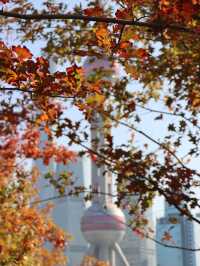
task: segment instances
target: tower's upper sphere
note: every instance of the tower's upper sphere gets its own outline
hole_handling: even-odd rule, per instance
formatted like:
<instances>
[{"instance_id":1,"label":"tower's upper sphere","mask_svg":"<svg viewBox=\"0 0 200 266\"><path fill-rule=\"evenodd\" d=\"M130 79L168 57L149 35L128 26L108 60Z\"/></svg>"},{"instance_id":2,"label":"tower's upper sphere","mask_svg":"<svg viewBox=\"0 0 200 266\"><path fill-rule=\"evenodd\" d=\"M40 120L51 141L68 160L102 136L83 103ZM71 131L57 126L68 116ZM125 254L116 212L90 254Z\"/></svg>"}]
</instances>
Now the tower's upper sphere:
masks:
<instances>
[{"instance_id":1,"label":"tower's upper sphere","mask_svg":"<svg viewBox=\"0 0 200 266\"><path fill-rule=\"evenodd\" d=\"M106 57L99 58L95 57L88 57L84 63L84 70L85 76L90 77L96 73L102 71L103 73L103 78L111 81L115 81L118 78L119 74L119 65L117 62L113 62L111 61Z\"/></svg>"},{"instance_id":2,"label":"tower's upper sphere","mask_svg":"<svg viewBox=\"0 0 200 266\"><path fill-rule=\"evenodd\" d=\"M115 242L120 242L123 238L125 234L126 226L125 216L121 210L114 204L110 204L104 208L101 204L97 202L92 204L92 206L88 208L82 218L81 223L81 229L84 236L87 241L92 244L99 245L106 245L113 246Z\"/></svg>"}]
</instances>

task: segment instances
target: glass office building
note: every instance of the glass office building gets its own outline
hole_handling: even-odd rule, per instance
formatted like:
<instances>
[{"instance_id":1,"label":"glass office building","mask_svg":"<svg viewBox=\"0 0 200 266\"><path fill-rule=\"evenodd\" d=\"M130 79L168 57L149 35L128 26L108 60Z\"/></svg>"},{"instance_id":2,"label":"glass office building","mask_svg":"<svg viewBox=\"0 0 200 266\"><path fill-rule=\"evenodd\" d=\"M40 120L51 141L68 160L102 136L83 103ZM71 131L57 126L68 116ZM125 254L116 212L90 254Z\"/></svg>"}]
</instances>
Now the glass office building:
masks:
<instances>
[{"instance_id":1,"label":"glass office building","mask_svg":"<svg viewBox=\"0 0 200 266\"><path fill-rule=\"evenodd\" d=\"M157 220L157 230L156 228L157 236L157 240L161 241L169 245L182 247L189 248L195 248L194 224L193 222L188 220L184 217L179 215L179 214L175 207L169 206L166 202L165 207L165 216ZM161 245L157 245L157 266L198 266L196 263L196 256L195 252L190 251L182 249L171 248L165 247ZM164 235L167 231L171 235L171 239L167 241L163 239ZM176 222L172 223L173 219Z\"/></svg>"}]
</instances>

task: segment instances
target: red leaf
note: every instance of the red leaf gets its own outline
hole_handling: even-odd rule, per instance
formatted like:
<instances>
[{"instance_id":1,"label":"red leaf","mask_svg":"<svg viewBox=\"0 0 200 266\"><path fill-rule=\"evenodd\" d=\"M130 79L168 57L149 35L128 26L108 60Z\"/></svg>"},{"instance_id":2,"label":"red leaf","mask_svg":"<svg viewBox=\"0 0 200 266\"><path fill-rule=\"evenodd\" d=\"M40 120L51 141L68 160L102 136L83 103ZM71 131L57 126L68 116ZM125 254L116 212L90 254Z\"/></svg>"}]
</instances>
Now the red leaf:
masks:
<instances>
[{"instance_id":1,"label":"red leaf","mask_svg":"<svg viewBox=\"0 0 200 266\"><path fill-rule=\"evenodd\" d=\"M162 241L171 241L172 239L172 237L170 233L166 231L167 232L164 232L162 239Z\"/></svg>"},{"instance_id":2,"label":"red leaf","mask_svg":"<svg viewBox=\"0 0 200 266\"><path fill-rule=\"evenodd\" d=\"M140 48L136 50L136 56L143 59L147 57L148 54L147 53L145 49L141 48Z\"/></svg>"},{"instance_id":3,"label":"red leaf","mask_svg":"<svg viewBox=\"0 0 200 266\"><path fill-rule=\"evenodd\" d=\"M89 153L89 154L91 158L92 161L95 162L97 161L97 155L92 152Z\"/></svg>"},{"instance_id":4,"label":"red leaf","mask_svg":"<svg viewBox=\"0 0 200 266\"><path fill-rule=\"evenodd\" d=\"M84 10L84 14L87 16L95 16L102 15L103 11L103 9L101 7L97 6L95 6L97 7L87 8Z\"/></svg>"},{"instance_id":5,"label":"red leaf","mask_svg":"<svg viewBox=\"0 0 200 266\"><path fill-rule=\"evenodd\" d=\"M118 9L115 14L117 19L126 19L131 18L130 14L130 10L127 8L126 8L122 10Z\"/></svg>"},{"instance_id":6,"label":"red leaf","mask_svg":"<svg viewBox=\"0 0 200 266\"><path fill-rule=\"evenodd\" d=\"M9 0L0 0L0 4L1 3L5 4L9 2Z\"/></svg>"},{"instance_id":7,"label":"red leaf","mask_svg":"<svg viewBox=\"0 0 200 266\"><path fill-rule=\"evenodd\" d=\"M32 58L32 55L30 51L25 47L16 46L12 46L12 49L16 54L19 60L22 61Z\"/></svg>"}]
</instances>

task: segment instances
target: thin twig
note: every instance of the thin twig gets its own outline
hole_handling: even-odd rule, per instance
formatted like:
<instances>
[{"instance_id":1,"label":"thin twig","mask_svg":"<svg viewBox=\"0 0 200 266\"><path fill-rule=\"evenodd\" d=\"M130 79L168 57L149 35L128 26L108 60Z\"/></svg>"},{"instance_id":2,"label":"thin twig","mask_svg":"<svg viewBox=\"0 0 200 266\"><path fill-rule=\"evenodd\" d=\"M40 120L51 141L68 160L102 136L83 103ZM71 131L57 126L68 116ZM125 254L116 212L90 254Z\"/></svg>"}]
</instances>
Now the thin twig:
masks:
<instances>
[{"instance_id":1,"label":"thin twig","mask_svg":"<svg viewBox=\"0 0 200 266\"><path fill-rule=\"evenodd\" d=\"M152 142L159 146L173 156L182 167L186 168L186 167L178 156L165 145L156 140L150 136L146 133L141 130L137 129L137 128L122 121L118 121L118 120L112 117L111 119L116 122L128 128L133 130L148 139Z\"/></svg>"},{"instance_id":2,"label":"thin twig","mask_svg":"<svg viewBox=\"0 0 200 266\"><path fill-rule=\"evenodd\" d=\"M178 113L173 113L165 111L158 110L147 107L141 106L143 105L136 104L136 106L145 110L156 113L167 115L173 116L180 117L186 121L190 123L197 128L200 129L200 126L199 126L195 124L188 118L183 115L184 114Z\"/></svg>"},{"instance_id":3,"label":"thin twig","mask_svg":"<svg viewBox=\"0 0 200 266\"><path fill-rule=\"evenodd\" d=\"M200 251L200 248L189 248L181 246L167 244L163 242L151 237L147 234L143 236L146 237L146 238L151 240L155 242L156 244L169 248L184 250L193 252Z\"/></svg>"},{"instance_id":4,"label":"thin twig","mask_svg":"<svg viewBox=\"0 0 200 266\"><path fill-rule=\"evenodd\" d=\"M119 36L118 40L114 48L113 47L113 51L116 51L120 45L121 40L123 35L124 30L126 25L122 25Z\"/></svg>"},{"instance_id":5,"label":"thin twig","mask_svg":"<svg viewBox=\"0 0 200 266\"><path fill-rule=\"evenodd\" d=\"M13 87L0 87L0 92L3 91L17 91L25 93L33 94L33 93L37 94L37 93L42 96L47 96L51 98L55 98L70 99L74 99L75 96L71 96L57 95L50 94L46 93L42 93L42 91L39 91L29 90Z\"/></svg>"},{"instance_id":6,"label":"thin twig","mask_svg":"<svg viewBox=\"0 0 200 266\"><path fill-rule=\"evenodd\" d=\"M186 169L190 169L189 168L185 166L185 165L179 157L169 148L165 145L156 140L143 131L138 129L132 125L130 125L122 121L120 121L114 118L115 117L110 117L111 119L112 120L128 128L133 130L148 139L152 142L159 146L173 156L182 167ZM0 88L0 92L2 90L15 90L23 92L33 93L34 91L19 89L21 88L14 88L10 87L12 88ZM47 96L56 98L60 98L69 99L74 98L74 96L70 96L54 95L47 95ZM152 109L144 107L143 108L149 111L152 111L160 113L159 111ZM199 173L195 171L195 174L200 177L200 173ZM161 113L169 114L173 115L173 114L161 111ZM77 144L82 145L82 144L77 142ZM179 116L183 117L181 115L177 115L175 116ZM82 147L86 148L85 146ZM189 121L192 123L190 120Z\"/></svg>"},{"instance_id":7,"label":"thin twig","mask_svg":"<svg viewBox=\"0 0 200 266\"><path fill-rule=\"evenodd\" d=\"M132 26L145 27L153 29L161 30L168 29L184 32L192 34L200 35L199 32L198 32L193 29L182 26L177 24L173 24L161 22L142 22L135 20L119 19L110 17L96 16L88 16L77 14L50 14L46 13L36 14L21 14L13 12L8 12L1 10L0 11L0 16L4 17L8 17L20 19L25 20L80 20L88 22L101 22L111 24L128 25Z\"/></svg>"},{"instance_id":8,"label":"thin twig","mask_svg":"<svg viewBox=\"0 0 200 266\"><path fill-rule=\"evenodd\" d=\"M95 194L106 195L111 197L115 197L118 196L110 193L100 192L91 191L87 190L82 190L84 191L76 192L69 192L69 194L60 195L52 197L47 198L40 200L32 202L31 205L36 204L44 203L45 202L49 201L56 200L69 197L75 195L85 193L91 194ZM149 239L157 244L161 245L162 246L170 248L177 249L185 250L194 252L199 251L200 251L200 248L189 248L181 246L167 244L152 237L148 234L144 234L144 237L148 239ZM125 223L121 221L119 222L122 223L131 229L132 229L131 225L127 224L129 223ZM107 215L107 212L106 213Z\"/></svg>"},{"instance_id":9,"label":"thin twig","mask_svg":"<svg viewBox=\"0 0 200 266\"><path fill-rule=\"evenodd\" d=\"M174 152L169 148L165 145L156 140L150 136L146 133L141 130L138 129L133 126L126 123L122 121L114 120L116 119L112 118L111 119L124 126L128 128L133 130L148 139L152 142L159 146L164 150L165 150L175 158L180 165L184 168L188 170L193 171L193 173L199 177L200 177L200 173L195 170L192 169L192 170L185 165L181 159L177 156L175 152Z\"/></svg>"}]
</instances>

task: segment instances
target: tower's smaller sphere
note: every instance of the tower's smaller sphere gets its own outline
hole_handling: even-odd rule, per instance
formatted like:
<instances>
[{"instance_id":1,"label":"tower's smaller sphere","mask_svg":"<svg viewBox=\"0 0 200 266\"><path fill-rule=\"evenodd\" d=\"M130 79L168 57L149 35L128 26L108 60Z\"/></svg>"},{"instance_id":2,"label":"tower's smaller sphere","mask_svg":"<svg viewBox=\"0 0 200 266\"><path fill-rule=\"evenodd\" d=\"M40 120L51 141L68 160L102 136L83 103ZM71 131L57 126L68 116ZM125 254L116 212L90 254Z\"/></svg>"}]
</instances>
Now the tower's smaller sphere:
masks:
<instances>
[{"instance_id":1,"label":"tower's smaller sphere","mask_svg":"<svg viewBox=\"0 0 200 266\"><path fill-rule=\"evenodd\" d=\"M81 223L81 229L84 236L87 241L92 244L99 245L107 245L111 246L115 243L121 241L125 235L126 225L125 217L122 211L113 204L110 204L105 208L97 202L92 204L92 206L88 208L82 218Z\"/></svg>"}]
</instances>

